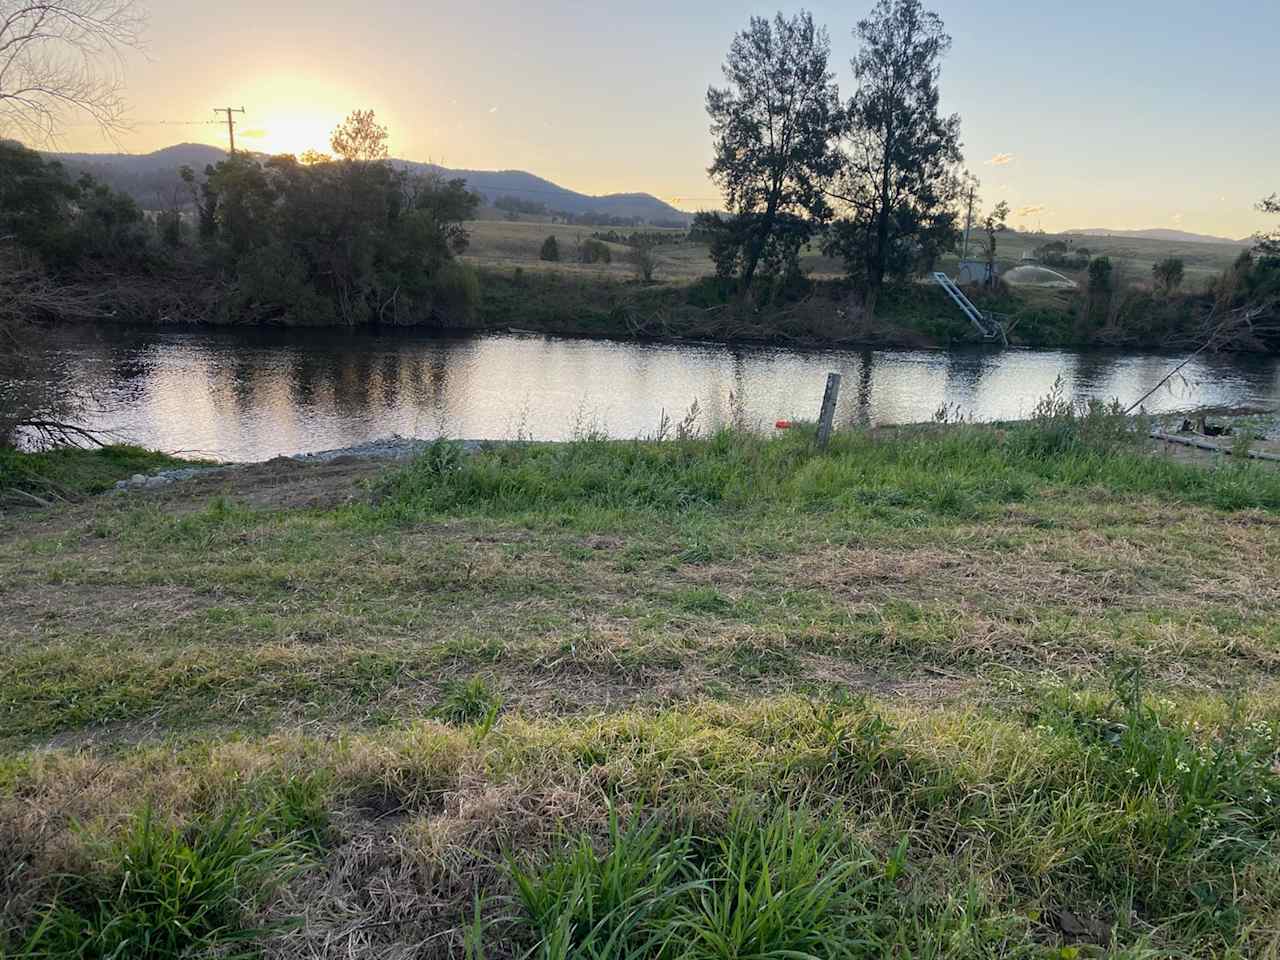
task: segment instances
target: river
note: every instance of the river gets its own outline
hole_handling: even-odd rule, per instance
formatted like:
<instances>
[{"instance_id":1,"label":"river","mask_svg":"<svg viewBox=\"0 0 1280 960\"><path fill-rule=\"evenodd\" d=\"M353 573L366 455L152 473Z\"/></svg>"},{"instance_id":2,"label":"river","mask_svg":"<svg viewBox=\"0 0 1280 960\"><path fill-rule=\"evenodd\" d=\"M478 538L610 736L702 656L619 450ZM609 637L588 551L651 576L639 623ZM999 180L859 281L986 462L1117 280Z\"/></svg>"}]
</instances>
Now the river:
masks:
<instances>
[{"instance_id":1,"label":"river","mask_svg":"<svg viewBox=\"0 0 1280 960\"><path fill-rule=\"evenodd\" d=\"M58 375L95 398L83 424L148 447L239 461L349 446L392 434L423 437L563 439L592 430L626 438L653 434L664 414L678 422L696 400L701 429L716 427L737 414L768 430L777 418L815 418L829 370L844 375L837 422L887 424L928 420L943 406L978 420L1025 417L1060 377L1069 396L1134 401L1159 382L1182 356L1063 350L802 350L759 346L617 342L522 335L440 338L414 332L277 329L138 328L101 325L60 327L49 331L46 345ZM1154 413L1206 405L1279 405L1280 357L1205 355L1196 359L1145 404Z\"/></svg>"}]
</instances>

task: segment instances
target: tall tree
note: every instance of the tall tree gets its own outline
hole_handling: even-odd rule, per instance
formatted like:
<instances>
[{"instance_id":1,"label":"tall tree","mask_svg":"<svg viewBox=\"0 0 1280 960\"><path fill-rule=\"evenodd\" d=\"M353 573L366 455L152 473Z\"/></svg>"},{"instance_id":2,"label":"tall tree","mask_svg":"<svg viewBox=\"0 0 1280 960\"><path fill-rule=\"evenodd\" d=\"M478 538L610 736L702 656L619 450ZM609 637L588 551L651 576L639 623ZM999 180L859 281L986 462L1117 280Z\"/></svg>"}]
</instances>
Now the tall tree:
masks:
<instances>
[{"instance_id":1,"label":"tall tree","mask_svg":"<svg viewBox=\"0 0 1280 960\"><path fill-rule=\"evenodd\" d=\"M983 233L982 246L986 260L986 280L987 284L994 284L996 277L996 271L995 267L997 248L998 234L1007 229L1007 221L1010 211L1009 204L1002 200L980 222L980 227Z\"/></svg>"},{"instance_id":2,"label":"tall tree","mask_svg":"<svg viewBox=\"0 0 1280 960\"><path fill-rule=\"evenodd\" d=\"M822 189L839 164L834 144L840 128L841 114L838 90L828 69L830 42L825 30L815 26L811 15L803 11L788 19L780 13L772 20L753 16L747 29L735 36L723 68L726 88L709 87L706 98L716 157L708 172L723 191L736 223L733 233L739 239L743 288L749 289L761 262L794 266L799 251L818 224L831 215Z\"/></svg>"},{"instance_id":3,"label":"tall tree","mask_svg":"<svg viewBox=\"0 0 1280 960\"><path fill-rule=\"evenodd\" d=\"M867 315L872 315L887 274L908 272L955 243L957 216L956 205L962 186L957 167L961 160L958 116L943 117L939 111L939 82L941 62L951 43L937 14L924 10L919 0L880 0L868 18L859 22L854 33L862 46L851 64L858 87L847 108L847 128L842 169L830 192L844 213L829 236L828 253L844 257L851 275L860 285Z\"/></svg>"},{"instance_id":4,"label":"tall tree","mask_svg":"<svg viewBox=\"0 0 1280 960\"><path fill-rule=\"evenodd\" d=\"M331 148L338 157L351 163L371 163L385 161L388 156L387 142L388 136L387 128L377 123L375 113L371 110L354 110L331 134Z\"/></svg>"}]
</instances>

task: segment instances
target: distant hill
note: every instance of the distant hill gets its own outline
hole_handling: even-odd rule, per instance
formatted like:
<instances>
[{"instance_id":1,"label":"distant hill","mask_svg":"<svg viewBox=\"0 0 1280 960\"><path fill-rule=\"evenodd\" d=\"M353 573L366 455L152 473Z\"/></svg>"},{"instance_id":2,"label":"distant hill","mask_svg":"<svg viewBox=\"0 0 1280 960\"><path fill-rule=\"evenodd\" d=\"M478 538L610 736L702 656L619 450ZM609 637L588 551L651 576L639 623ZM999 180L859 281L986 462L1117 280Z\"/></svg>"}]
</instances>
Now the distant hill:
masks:
<instances>
[{"instance_id":1,"label":"distant hill","mask_svg":"<svg viewBox=\"0 0 1280 960\"><path fill-rule=\"evenodd\" d=\"M550 210L576 214L594 213L626 218L637 218L649 221L669 220L687 223L691 216L646 193L622 193L594 196L573 191L530 173L516 170L487 171L445 168L437 165L402 161L393 161L412 169L431 170L448 177L466 178L469 188L482 194L490 204L500 197L508 196L543 204Z\"/></svg>"},{"instance_id":2,"label":"distant hill","mask_svg":"<svg viewBox=\"0 0 1280 960\"><path fill-rule=\"evenodd\" d=\"M121 154L65 153L45 154L51 158L60 160L73 178L85 172L116 190L129 194L144 208L157 209L180 205L189 198L178 174L180 166L188 165L197 171L226 158L226 151L203 144L183 143L143 155Z\"/></svg>"},{"instance_id":3,"label":"distant hill","mask_svg":"<svg viewBox=\"0 0 1280 960\"><path fill-rule=\"evenodd\" d=\"M573 191L530 173L516 170L496 171L460 170L412 161L394 160L395 164L412 170L435 171L447 177L462 177L490 203L505 195L543 204L549 209L574 214L590 213L649 221L670 221L689 222L691 216L646 193L624 193L594 196ZM184 164L199 170L226 158L225 151L208 145L183 143L146 154L49 154L63 162L73 177L83 171L119 190L130 194L144 207L165 206L173 202L170 195L181 183L176 171Z\"/></svg>"},{"instance_id":4,"label":"distant hill","mask_svg":"<svg viewBox=\"0 0 1280 960\"><path fill-rule=\"evenodd\" d=\"M1251 240L1238 240L1171 229L1156 228L1137 230L1118 230L1102 228L1083 229L1064 231L1069 234L1075 234L1088 236L1133 238L1166 241L1225 244L1239 246L1251 244Z\"/></svg>"}]
</instances>

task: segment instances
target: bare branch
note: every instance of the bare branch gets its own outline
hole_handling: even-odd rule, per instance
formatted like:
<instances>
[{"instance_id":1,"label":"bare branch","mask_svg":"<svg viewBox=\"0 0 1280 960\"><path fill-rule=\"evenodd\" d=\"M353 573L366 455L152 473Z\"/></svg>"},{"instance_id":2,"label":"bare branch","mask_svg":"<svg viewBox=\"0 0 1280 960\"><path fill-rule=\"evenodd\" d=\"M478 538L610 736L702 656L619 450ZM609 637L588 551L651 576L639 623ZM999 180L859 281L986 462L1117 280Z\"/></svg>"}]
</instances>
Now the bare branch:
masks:
<instances>
[{"instance_id":1,"label":"bare branch","mask_svg":"<svg viewBox=\"0 0 1280 960\"><path fill-rule=\"evenodd\" d=\"M127 129L122 88L123 55L127 50L140 48L144 17L137 0L0 0L0 135L38 145L50 145L71 116L81 115L110 135Z\"/></svg>"}]
</instances>

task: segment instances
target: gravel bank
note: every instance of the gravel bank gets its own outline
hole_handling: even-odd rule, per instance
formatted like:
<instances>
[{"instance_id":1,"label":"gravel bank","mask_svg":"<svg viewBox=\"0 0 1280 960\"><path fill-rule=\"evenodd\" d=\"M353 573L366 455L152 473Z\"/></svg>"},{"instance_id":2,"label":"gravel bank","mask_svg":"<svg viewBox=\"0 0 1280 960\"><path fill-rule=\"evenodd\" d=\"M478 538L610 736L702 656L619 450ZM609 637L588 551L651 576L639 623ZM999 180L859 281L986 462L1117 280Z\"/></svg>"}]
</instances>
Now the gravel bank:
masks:
<instances>
[{"instance_id":1,"label":"gravel bank","mask_svg":"<svg viewBox=\"0 0 1280 960\"><path fill-rule=\"evenodd\" d=\"M287 459L303 462L328 462L344 457L374 460L401 461L408 460L435 441L392 436L351 446L321 451L289 455ZM228 463L205 467L192 467L163 470L148 474L137 474L116 483L115 490L122 491L163 487L196 477L211 477L230 472L248 465L240 463ZM488 441L470 439L459 441L466 451L475 451Z\"/></svg>"}]
</instances>

